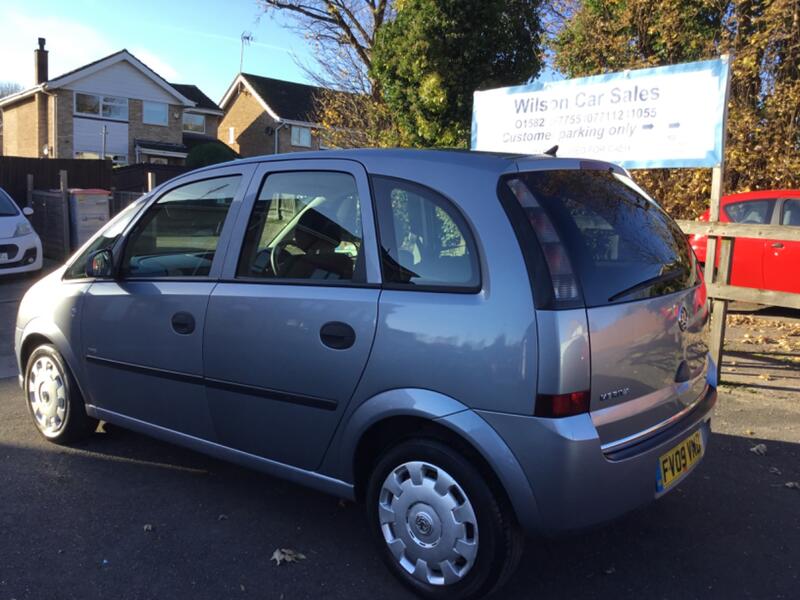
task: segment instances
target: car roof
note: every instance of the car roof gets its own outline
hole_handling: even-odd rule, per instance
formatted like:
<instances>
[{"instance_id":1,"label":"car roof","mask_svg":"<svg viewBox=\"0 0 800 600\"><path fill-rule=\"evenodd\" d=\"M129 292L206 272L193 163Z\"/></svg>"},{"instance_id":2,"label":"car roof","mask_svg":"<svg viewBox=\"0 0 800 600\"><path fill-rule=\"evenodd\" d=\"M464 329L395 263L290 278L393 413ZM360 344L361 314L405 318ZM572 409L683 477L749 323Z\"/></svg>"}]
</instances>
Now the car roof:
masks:
<instances>
[{"instance_id":1,"label":"car roof","mask_svg":"<svg viewBox=\"0 0 800 600\"><path fill-rule=\"evenodd\" d=\"M619 172L625 171L617 165L591 159L567 158L555 157L546 154L532 155L452 149L358 148L360 149L327 150L266 155L240 159L203 168L197 171L212 170L217 167L291 160L335 159L356 161L360 163L371 173L376 174L392 172L413 174L415 168L421 163L464 168L473 168L494 172L498 174L528 170L557 169L576 169L581 167L587 160L593 164L600 164Z\"/></svg>"},{"instance_id":2,"label":"car roof","mask_svg":"<svg viewBox=\"0 0 800 600\"><path fill-rule=\"evenodd\" d=\"M727 204L751 200L756 200L772 198L783 198L787 197L794 198L800 198L800 190L782 189L777 190L763 190L737 193L726 195L721 198L721 204Z\"/></svg>"}]
</instances>

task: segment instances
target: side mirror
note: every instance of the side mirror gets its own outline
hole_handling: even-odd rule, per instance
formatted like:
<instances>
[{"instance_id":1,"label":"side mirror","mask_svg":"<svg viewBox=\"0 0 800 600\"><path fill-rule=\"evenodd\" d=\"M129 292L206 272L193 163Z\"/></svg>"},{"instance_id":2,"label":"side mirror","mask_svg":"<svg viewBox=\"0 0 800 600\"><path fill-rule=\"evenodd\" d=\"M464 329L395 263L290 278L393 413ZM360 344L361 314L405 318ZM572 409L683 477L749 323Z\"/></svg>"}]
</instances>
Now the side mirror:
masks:
<instances>
[{"instance_id":1,"label":"side mirror","mask_svg":"<svg viewBox=\"0 0 800 600\"><path fill-rule=\"evenodd\" d=\"M111 250L107 249L103 249L90 254L87 261L85 272L88 277L97 278L111 278L113 275L113 256Z\"/></svg>"},{"instance_id":2,"label":"side mirror","mask_svg":"<svg viewBox=\"0 0 800 600\"><path fill-rule=\"evenodd\" d=\"M26 206L27 207L23 207L22 212L26 217L30 216L34 214L34 211L32 207Z\"/></svg>"}]
</instances>

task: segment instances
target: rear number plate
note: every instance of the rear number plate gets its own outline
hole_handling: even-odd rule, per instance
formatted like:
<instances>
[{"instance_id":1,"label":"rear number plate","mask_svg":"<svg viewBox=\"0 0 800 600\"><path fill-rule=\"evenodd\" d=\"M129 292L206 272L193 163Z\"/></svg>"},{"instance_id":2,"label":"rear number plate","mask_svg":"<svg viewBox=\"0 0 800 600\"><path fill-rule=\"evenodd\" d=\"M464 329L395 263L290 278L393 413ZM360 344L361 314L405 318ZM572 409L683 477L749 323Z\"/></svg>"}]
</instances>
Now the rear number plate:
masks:
<instances>
[{"instance_id":1,"label":"rear number plate","mask_svg":"<svg viewBox=\"0 0 800 600\"><path fill-rule=\"evenodd\" d=\"M704 451L701 432L699 430L660 457L657 472L656 490L661 493L666 490L681 476L686 473L700 460Z\"/></svg>"}]
</instances>

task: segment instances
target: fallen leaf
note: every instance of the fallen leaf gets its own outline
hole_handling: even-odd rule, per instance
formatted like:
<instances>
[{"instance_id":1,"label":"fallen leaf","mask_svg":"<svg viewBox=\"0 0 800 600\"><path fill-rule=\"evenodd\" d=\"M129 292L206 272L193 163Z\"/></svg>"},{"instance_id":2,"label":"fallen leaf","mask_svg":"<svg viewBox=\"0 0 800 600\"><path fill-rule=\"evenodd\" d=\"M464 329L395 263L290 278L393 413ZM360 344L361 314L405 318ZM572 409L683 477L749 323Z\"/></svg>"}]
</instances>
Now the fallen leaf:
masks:
<instances>
[{"instance_id":1,"label":"fallen leaf","mask_svg":"<svg viewBox=\"0 0 800 600\"><path fill-rule=\"evenodd\" d=\"M767 381L771 381L773 379L772 376L766 373L762 374L761 373L758 377L763 380Z\"/></svg>"},{"instance_id":2,"label":"fallen leaf","mask_svg":"<svg viewBox=\"0 0 800 600\"><path fill-rule=\"evenodd\" d=\"M767 452L767 448L765 444L761 443L758 444L750 448L750 452L751 452L757 455L762 456L766 454Z\"/></svg>"},{"instance_id":3,"label":"fallen leaf","mask_svg":"<svg viewBox=\"0 0 800 600\"><path fill-rule=\"evenodd\" d=\"M273 553L270 559L276 561L276 566L280 566L282 562L290 563L306 559L305 555L294 550L286 548L278 548Z\"/></svg>"},{"instance_id":4,"label":"fallen leaf","mask_svg":"<svg viewBox=\"0 0 800 600\"><path fill-rule=\"evenodd\" d=\"M774 467L770 467L769 469L769 473L777 475L780 475L781 473L781 472L778 468Z\"/></svg>"},{"instance_id":5,"label":"fallen leaf","mask_svg":"<svg viewBox=\"0 0 800 600\"><path fill-rule=\"evenodd\" d=\"M152 532L153 530L153 525L148 523L146 524L144 524L143 528L144 532Z\"/></svg>"},{"instance_id":6,"label":"fallen leaf","mask_svg":"<svg viewBox=\"0 0 800 600\"><path fill-rule=\"evenodd\" d=\"M605 569L604 568L604 572L606 575L610 575L615 573L616 571L615 567L612 566Z\"/></svg>"},{"instance_id":7,"label":"fallen leaf","mask_svg":"<svg viewBox=\"0 0 800 600\"><path fill-rule=\"evenodd\" d=\"M789 481L784 484L786 488L795 489L800 490L800 483L799 483L795 481Z\"/></svg>"},{"instance_id":8,"label":"fallen leaf","mask_svg":"<svg viewBox=\"0 0 800 600\"><path fill-rule=\"evenodd\" d=\"M225 514L220 514L218 517L218 521L221 521L228 520L228 516Z\"/></svg>"},{"instance_id":9,"label":"fallen leaf","mask_svg":"<svg viewBox=\"0 0 800 600\"><path fill-rule=\"evenodd\" d=\"M752 429L748 429L744 432L748 435L754 435L755 433Z\"/></svg>"}]
</instances>

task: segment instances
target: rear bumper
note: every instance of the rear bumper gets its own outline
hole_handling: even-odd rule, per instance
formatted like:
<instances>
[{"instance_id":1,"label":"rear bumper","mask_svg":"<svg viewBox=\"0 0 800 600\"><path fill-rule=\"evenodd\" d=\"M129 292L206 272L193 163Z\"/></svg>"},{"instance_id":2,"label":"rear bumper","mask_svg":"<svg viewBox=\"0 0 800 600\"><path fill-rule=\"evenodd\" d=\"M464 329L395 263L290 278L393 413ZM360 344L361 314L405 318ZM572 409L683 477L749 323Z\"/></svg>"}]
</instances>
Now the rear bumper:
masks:
<instances>
[{"instance_id":1,"label":"rear bumper","mask_svg":"<svg viewBox=\"0 0 800 600\"><path fill-rule=\"evenodd\" d=\"M695 431L701 431L704 447L707 451L710 434L710 414L716 401L716 388L709 386L702 400L682 419L636 443L610 452L603 452L598 434L588 414L562 419L547 419L482 411L475 411L493 427L509 446L523 469L536 499L538 528L528 533L551 533L580 529L610 520L650 502L661 495L656 491L656 479L659 457Z\"/></svg>"}]
</instances>

